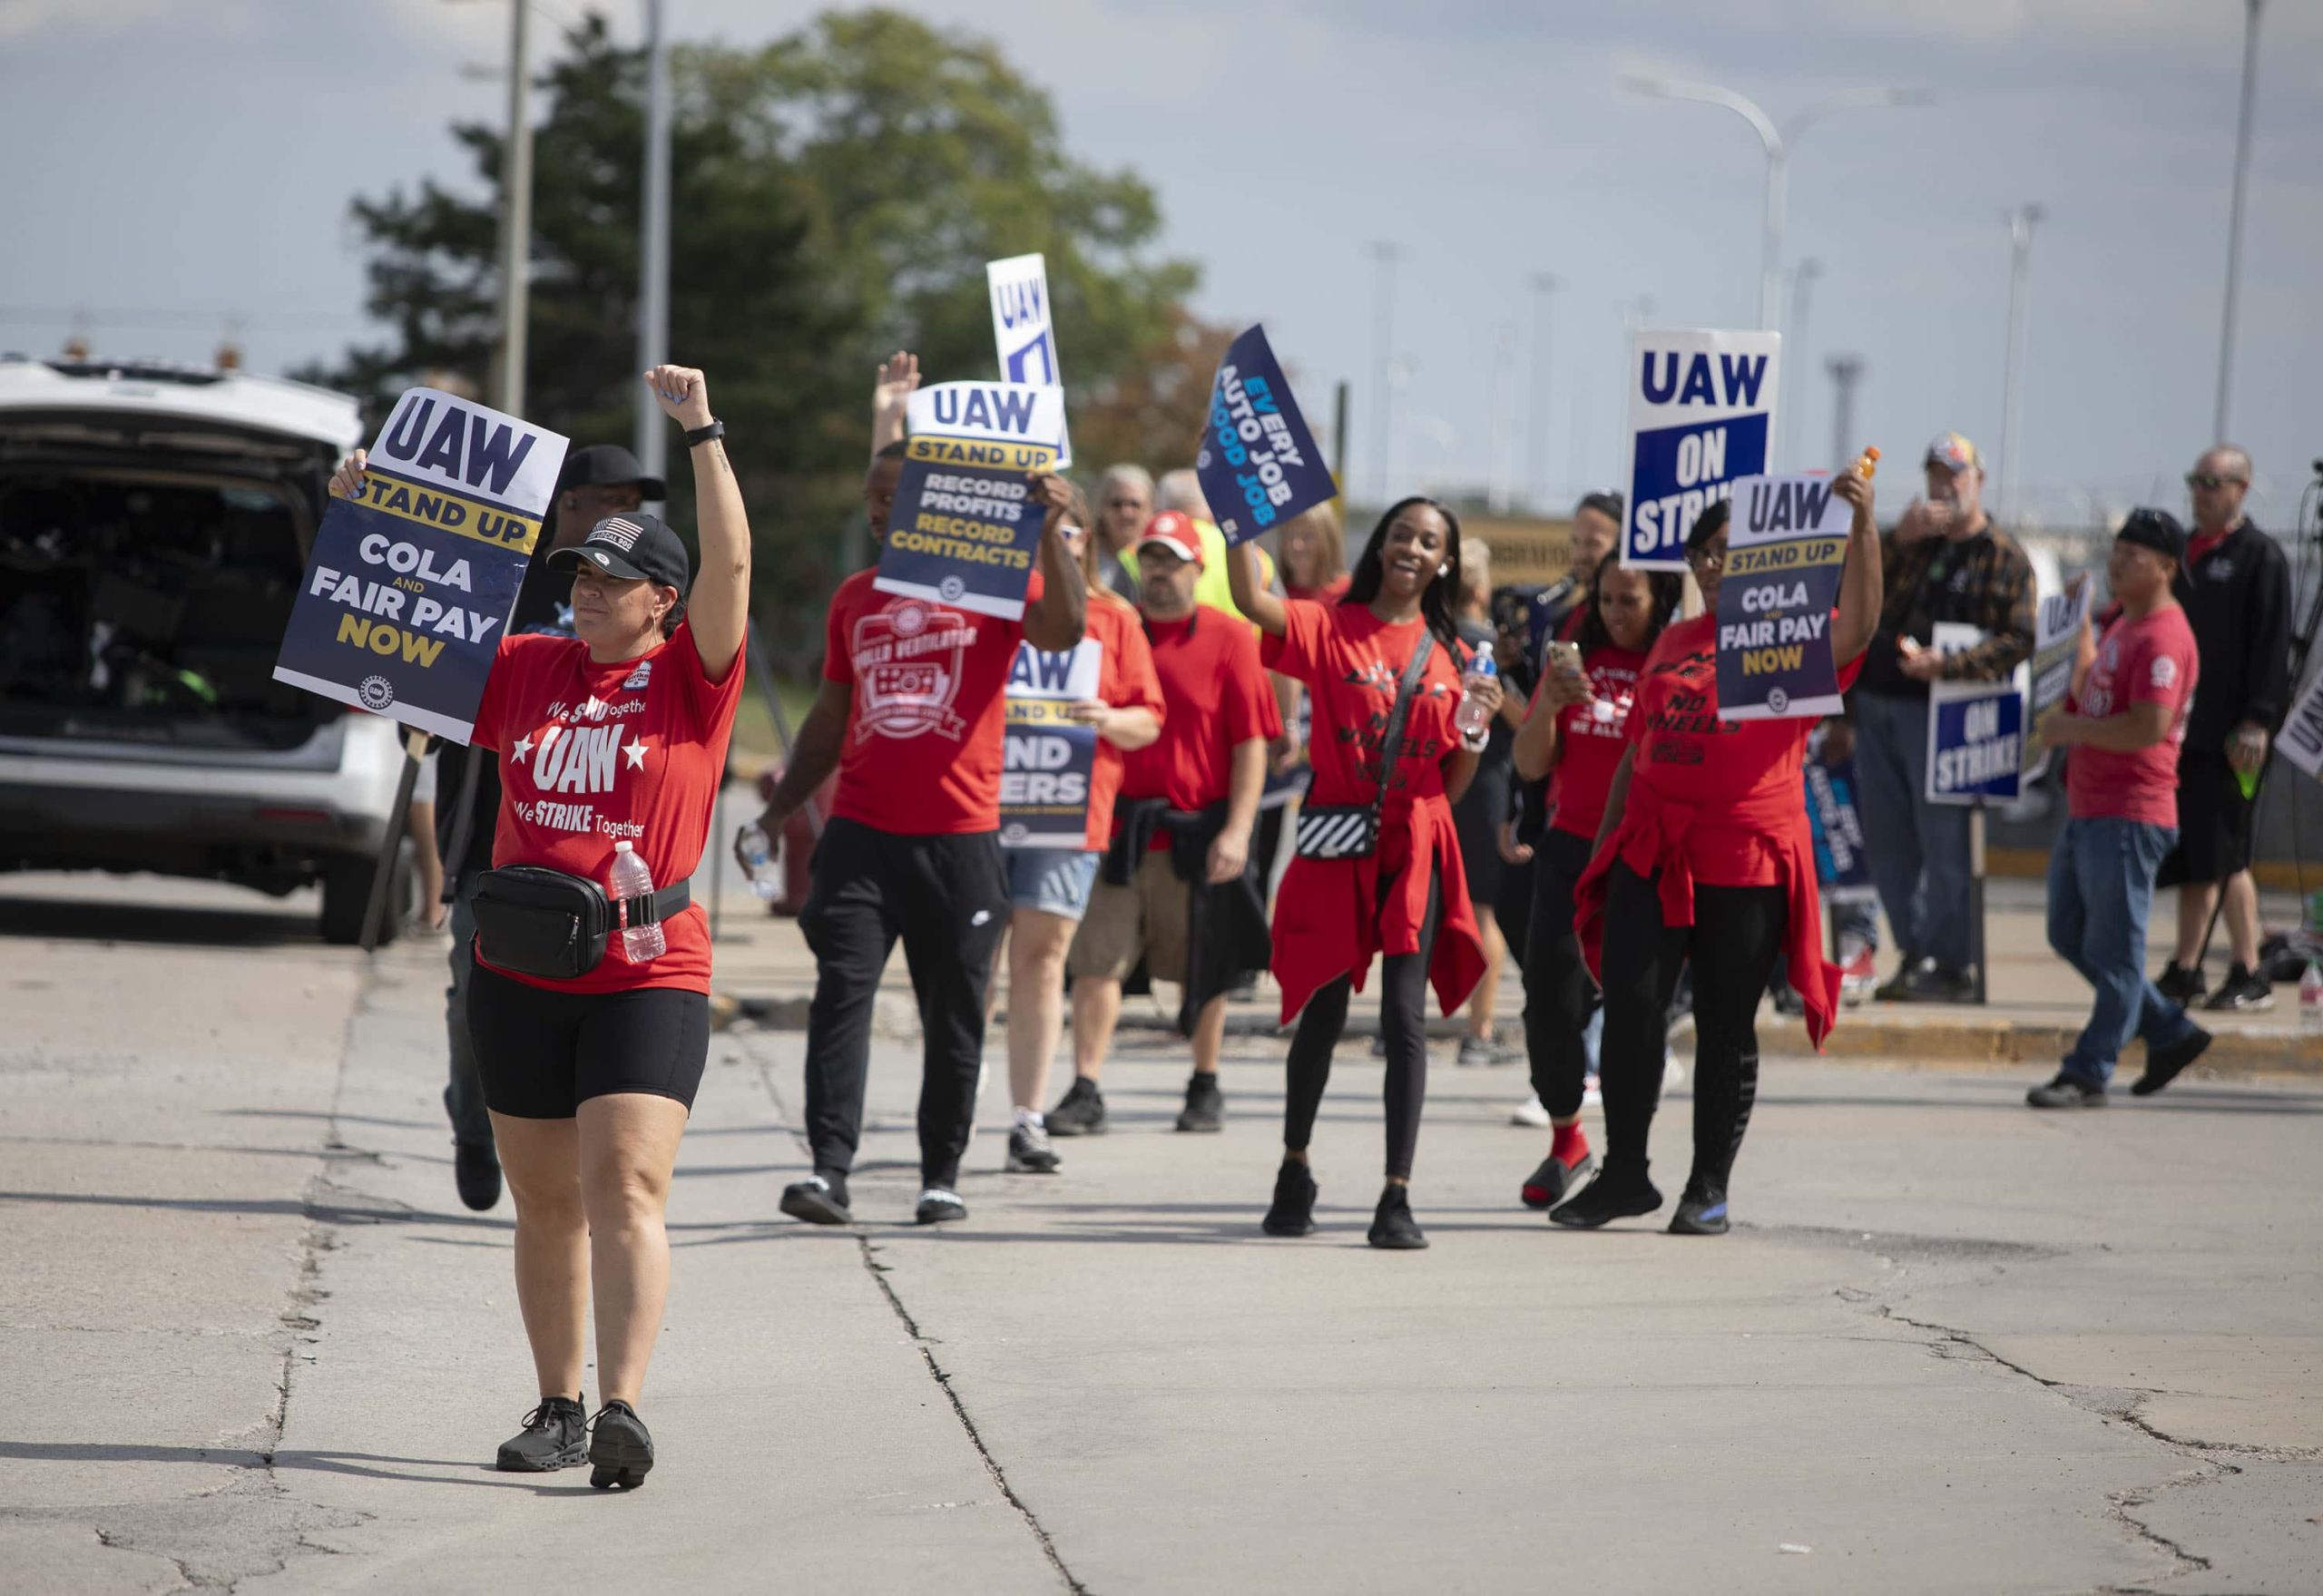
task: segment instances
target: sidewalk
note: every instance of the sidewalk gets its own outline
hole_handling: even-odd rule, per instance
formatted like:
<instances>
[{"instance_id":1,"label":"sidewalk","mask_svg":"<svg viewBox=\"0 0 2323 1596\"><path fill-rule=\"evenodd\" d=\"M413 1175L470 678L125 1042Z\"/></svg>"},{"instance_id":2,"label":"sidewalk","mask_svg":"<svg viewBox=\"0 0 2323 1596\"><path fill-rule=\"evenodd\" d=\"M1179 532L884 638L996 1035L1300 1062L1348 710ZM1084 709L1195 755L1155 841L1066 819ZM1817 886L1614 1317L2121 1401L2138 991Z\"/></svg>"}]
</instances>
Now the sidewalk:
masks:
<instances>
[{"instance_id":1,"label":"sidewalk","mask_svg":"<svg viewBox=\"0 0 2323 1596\"><path fill-rule=\"evenodd\" d=\"M1867 1004L1846 1011L1825 1047L1826 1056L2035 1066L2053 1064L2068 1051L2090 1013L2088 986L2045 945L2045 886L2036 880L1993 879L1987 884L1988 1002L1982 1006ZM749 1017L775 1029L803 1029L816 970L795 921L769 917L729 858L725 860L716 960L720 992L745 1004ZM2274 1009L2259 1014L2198 1014L2217 1039L2194 1072L2323 1074L2323 1039L2299 1035L2296 988L2278 986ZM916 1033L916 1021L906 964L898 949L885 973L878 1026L891 1039ZM1228 1029L1236 1035L1269 1035L1278 1029L1279 997L1269 981L1261 981L1256 998L1231 1004ZM1759 1032L1768 1054L1811 1053L1802 1023L1779 1015L1769 1004L1761 1009ZM1523 994L1517 970L1505 970L1498 990L1495 1030L1505 1042L1520 1042ZM1131 999L1124 1004L1124 1028L1165 1028L1174 1021L1176 989L1163 986L1157 999ZM2162 894L2149 928L2149 968L2157 974L2170 955L2174 924L2171 895ZM2291 894L2262 894L2261 925L2279 928L2297 923L2298 906ZM1377 1032L1377 1002L1358 995L1350 1010L1349 1033L1367 1035ZM756 801L730 788L729 816L755 812ZM2222 932L2213 945L2213 985L2226 963ZM694 884L695 901L711 901L706 876ZM1438 1034L1457 1034L1459 1023L1436 1021ZM1892 945L1883 954L1882 976L1894 967Z\"/></svg>"}]
</instances>

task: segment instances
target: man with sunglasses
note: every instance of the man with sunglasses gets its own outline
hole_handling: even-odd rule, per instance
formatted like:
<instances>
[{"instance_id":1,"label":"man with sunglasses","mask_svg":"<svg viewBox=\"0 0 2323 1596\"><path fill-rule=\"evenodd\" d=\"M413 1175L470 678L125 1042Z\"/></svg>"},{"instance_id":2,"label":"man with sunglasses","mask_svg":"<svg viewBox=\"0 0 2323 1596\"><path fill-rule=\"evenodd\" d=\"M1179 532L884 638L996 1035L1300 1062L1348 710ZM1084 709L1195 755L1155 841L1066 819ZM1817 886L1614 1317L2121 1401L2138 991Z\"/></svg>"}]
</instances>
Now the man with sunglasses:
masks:
<instances>
[{"instance_id":1,"label":"man with sunglasses","mask_svg":"<svg viewBox=\"0 0 2323 1596\"><path fill-rule=\"evenodd\" d=\"M2259 925L2256 886L2250 873L2252 792L2289 699L2289 643L2291 623L2289 563L2280 546L2241 514L2252 471L2247 454L2231 445L2219 445L2205 454L2187 478L2195 522L2173 587L2200 650L2201 672L2178 768L2178 845L2161 865L2156 885L2179 887L2175 955L2155 984L2170 998L2186 1004L2202 996L2207 984L2198 961L2220 891L2233 966L2205 1007L2219 1012L2264 1010L2273 1004L2268 982L2257 973Z\"/></svg>"}]
</instances>

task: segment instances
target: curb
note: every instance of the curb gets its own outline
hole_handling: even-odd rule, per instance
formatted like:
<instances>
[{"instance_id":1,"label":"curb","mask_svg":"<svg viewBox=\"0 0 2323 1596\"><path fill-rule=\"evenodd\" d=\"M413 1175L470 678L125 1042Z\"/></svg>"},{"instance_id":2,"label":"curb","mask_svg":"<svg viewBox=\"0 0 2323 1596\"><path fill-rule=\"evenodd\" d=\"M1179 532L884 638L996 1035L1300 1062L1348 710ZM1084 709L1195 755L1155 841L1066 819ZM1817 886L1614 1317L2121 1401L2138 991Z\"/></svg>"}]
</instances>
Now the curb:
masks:
<instances>
[{"instance_id":1,"label":"curb","mask_svg":"<svg viewBox=\"0 0 2323 1596\"><path fill-rule=\"evenodd\" d=\"M2080 1033L2081 1026L1995 1020L1918 1023L1844 1018L1826 1041L1824 1057L1837 1059L1915 1059L2050 1067L2070 1052ZM2230 1030L2217 1032L2196 1068L2323 1076L2323 1039ZM1803 1023L1782 1017L1759 1026L1764 1052L1813 1054Z\"/></svg>"}]
</instances>

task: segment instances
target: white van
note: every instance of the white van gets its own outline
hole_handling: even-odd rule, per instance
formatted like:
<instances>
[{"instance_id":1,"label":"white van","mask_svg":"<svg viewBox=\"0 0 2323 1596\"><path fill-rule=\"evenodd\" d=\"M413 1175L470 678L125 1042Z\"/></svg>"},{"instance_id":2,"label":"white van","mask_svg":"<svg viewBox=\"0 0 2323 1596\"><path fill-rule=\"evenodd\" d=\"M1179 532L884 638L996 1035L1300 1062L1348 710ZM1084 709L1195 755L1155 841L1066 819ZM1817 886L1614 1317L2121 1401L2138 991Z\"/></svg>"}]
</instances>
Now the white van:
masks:
<instances>
[{"instance_id":1,"label":"white van","mask_svg":"<svg viewBox=\"0 0 2323 1596\"><path fill-rule=\"evenodd\" d=\"M145 871L233 882L279 896L319 882L323 936L336 943L357 941L401 769L398 728L272 681L276 651L313 540L332 465L361 436L356 401L316 387L233 372L156 364L0 357L0 868Z\"/></svg>"}]
</instances>

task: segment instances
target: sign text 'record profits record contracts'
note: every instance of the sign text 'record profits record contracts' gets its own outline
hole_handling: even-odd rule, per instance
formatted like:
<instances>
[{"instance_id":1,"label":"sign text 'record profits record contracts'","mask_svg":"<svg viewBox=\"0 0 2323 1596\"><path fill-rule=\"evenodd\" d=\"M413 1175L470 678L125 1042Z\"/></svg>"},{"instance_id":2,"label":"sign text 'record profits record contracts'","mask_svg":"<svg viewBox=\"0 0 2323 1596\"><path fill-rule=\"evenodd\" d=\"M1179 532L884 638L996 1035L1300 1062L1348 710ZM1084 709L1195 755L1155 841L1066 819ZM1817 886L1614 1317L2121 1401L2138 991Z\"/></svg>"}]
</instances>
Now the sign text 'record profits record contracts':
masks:
<instances>
[{"instance_id":1,"label":"sign text 'record profits record contracts'","mask_svg":"<svg viewBox=\"0 0 2323 1596\"><path fill-rule=\"evenodd\" d=\"M1001 381L1018 385L1062 387L1062 377L1044 255L1034 253L987 262L986 270ZM1060 411L1055 470L1066 470L1073 465L1069 435Z\"/></svg>"},{"instance_id":2,"label":"sign text 'record profits record contracts'","mask_svg":"<svg viewBox=\"0 0 2323 1596\"><path fill-rule=\"evenodd\" d=\"M1841 710L1831 634L1832 614L1847 555L1852 508L1833 492L1834 478L1820 475L1746 477L1734 483L1726 563L1718 593L1717 662L1719 714L1725 720L1818 717Z\"/></svg>"},{"instance_id":3,"label":"sign text 'record profits record contracts'","mask_svg":"<svg viewBox=\"0 0 2323 1596\"><path fill-rule=\"evenodd\" d=\"M880 591L907 594L1011 621L1022 617L1044 514L1031 494L1030 474L1054 469L1064 419L1061 388L975 381L939 384L914 391L907 403L907 449L874 584Z\"/></svg>"},{"instance_id":4,"label":"sign text 'record profits record contracts'","mask_svg":"<svg viewBox=\"0 0 2323 1596\"><path fill-rule=\"evenodd\" d=\"M566 438L446 392L416 387L403 393L372 446L361 498L329 500L278 655L274 679L465 744L568 448Z\"/></svg>"},{"instance_id":5,"label":"sign text 'record profits record contracts'","mask_svg":"<svg viewBox=\"0 0 2323 1596\"><path fill-rule=\"evenodd\" d=\"M1631 567L1683 569L1684 539L1702 508L1729 494L1735 480L1769 471L1779 361L1779 334L1760 332L1641 329L1633 335L1629 368L1630 465L1627 512L1622 543L1622 563Z\"/></svg>"}]
</instances>

